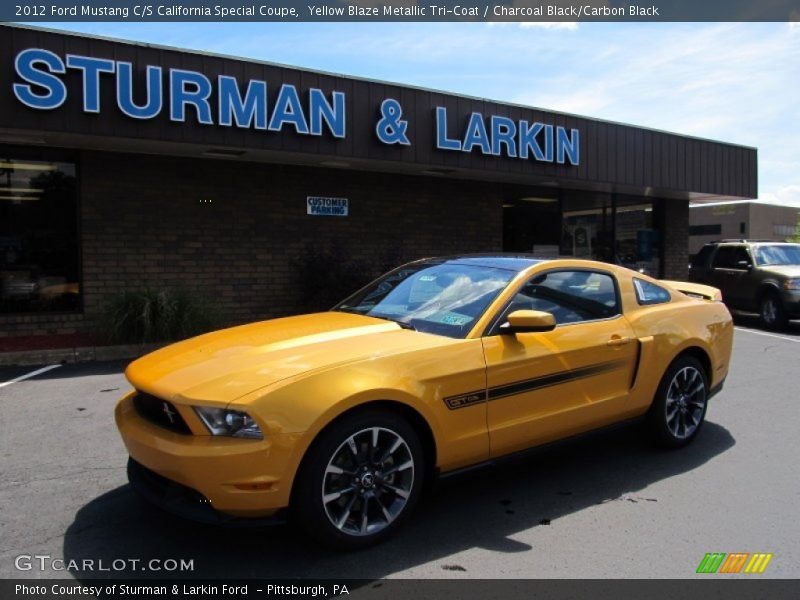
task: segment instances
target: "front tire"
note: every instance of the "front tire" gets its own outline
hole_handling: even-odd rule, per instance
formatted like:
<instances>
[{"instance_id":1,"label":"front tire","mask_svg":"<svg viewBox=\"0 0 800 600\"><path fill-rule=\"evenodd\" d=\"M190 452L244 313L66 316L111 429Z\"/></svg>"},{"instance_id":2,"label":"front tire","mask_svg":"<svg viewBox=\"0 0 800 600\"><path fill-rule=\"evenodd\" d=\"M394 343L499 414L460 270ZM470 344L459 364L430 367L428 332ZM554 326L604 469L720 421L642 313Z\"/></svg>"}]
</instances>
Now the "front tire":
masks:
<instances>
[{"instance_id":1,"label":"front tire","mask_svg":"<svg viewBox=\"0 0 800 600\"><path fill-rule=\"evenodd\" d=\"M786 328L788 323L786 312L780 297L777 293L771 291L764 294L760 302L759 311L760 317L763 324L767 329L774 330L782 330Z\"/></svg>"},{"instance_id":2,"label":"front tire","mask_svg":"<svg viewBox=\"0 0 800 600\"><path fill-rule=\"evenodd\" d=\"M426 469L422 445L413 427L401 416L391 411L368 409L346 416L322 432L312 445L301 466L292 500L292 511L297 522L311 537L330 547L349 550L370 546L388 537L411 512L419 498Z\"/></svg>"},{"instance_id":3,"label":"front tire","mask_svg":"<svg viewBox=\"0 0 800 600\"><path fill-rule=\"evenodd\" d=\"M677 358L669 367L662 378L648 416L649 425L656 442L663 446L675 448L688 444L696 437L703 425L707 408L709 383L705 370L700 362L692 356L684 355Z\"/></svg>"}]
</instances>

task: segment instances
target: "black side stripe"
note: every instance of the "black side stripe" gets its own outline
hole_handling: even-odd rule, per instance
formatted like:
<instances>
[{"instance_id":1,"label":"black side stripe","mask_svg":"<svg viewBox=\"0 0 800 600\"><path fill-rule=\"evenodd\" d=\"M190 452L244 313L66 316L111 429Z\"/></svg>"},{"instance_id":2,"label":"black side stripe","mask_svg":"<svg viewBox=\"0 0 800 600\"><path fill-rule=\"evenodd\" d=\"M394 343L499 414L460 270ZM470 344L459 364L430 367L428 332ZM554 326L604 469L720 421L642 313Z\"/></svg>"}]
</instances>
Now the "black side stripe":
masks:
<instances>
[{"instance_id":1,"label":"black side stripe","mask_svg":"<svg viewBox=\"0 0 800 600\"><path fill-rule=\"evenodd\" d=\"M622 367L627 363L623 360L618 360L556 373L493 387L488 389L488 393L481 390L444 398L445 404L452 410L469 406L481 402L495 400L535 390L562 384L573 380L585 378L612 371Z\"/></svg>"}]
</instances>

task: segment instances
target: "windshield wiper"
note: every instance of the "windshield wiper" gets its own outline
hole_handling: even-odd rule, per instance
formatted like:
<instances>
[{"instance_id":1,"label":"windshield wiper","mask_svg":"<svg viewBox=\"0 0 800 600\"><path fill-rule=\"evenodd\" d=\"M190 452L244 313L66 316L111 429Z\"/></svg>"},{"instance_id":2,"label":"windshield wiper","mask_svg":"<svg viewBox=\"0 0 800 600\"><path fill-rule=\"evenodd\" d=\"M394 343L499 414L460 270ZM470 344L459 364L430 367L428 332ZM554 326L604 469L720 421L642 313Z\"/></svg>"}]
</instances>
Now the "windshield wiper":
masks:
<instances>
[{"instance_id":1,"label":"windshield wiper","mask_svg":"<svg viewBox=\"0 0 800 600\"><path fill-rule=\"evenodd\" d=\"M356 308L354 307L342 306L338 306L340 307L336 307L331 311L337 312L341 312L355 314L364 314Z\"/></svg>"},{"instance_id":2,"label":"windshield wiper","mask_svg":"<svg viewBox=\"0 0 800 600\"><path fill-rule=\"evenodd\" d=\"M398 324L401 328L416 331L416 328L410 323L382 315L376 315L368 315L378 318L390 321Z\"/></svg>"}]
</instances>

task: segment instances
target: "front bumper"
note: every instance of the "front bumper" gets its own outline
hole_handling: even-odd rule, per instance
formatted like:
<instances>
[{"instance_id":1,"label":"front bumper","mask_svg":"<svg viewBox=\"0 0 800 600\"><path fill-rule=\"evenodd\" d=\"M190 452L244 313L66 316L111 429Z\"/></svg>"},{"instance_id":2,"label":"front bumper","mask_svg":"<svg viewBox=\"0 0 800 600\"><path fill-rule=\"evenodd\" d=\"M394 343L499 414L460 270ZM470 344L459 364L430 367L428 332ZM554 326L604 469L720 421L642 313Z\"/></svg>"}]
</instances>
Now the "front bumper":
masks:
<instances>
[{"instance_id":1,"label":"front bumper","mask_svg":"<svg viewBox=\"0 0 800 600\"><path fill-rule=\"evenodd\" d=\"M789 318L800 318L800 292L784 290L782 294L782 299L784 308Z\"/></svg>"},{"instance_id":2,"label":"front bumper","mask_svg":"<svg viewBox=\"0 0 800 600\"><path fill-rule=\"evenodd\" d=\"M134 407L131 393L118 403L115 414L116 422L124 443L134 464L129 470L130 483L147 498L166 509L194 519L209 522L221 522L233 517L257 518L274 516L288 506L292 483L297 463L297 436L293 434L278 434L263 440L253 440L202 435L186 435L172 432L143 418ZM219 513L216 518L203 518L210 513Z\"/></svg>"},{"instance_id":3,"label":"front bumper","mask_svg":"<svg viewBox=\"0 0 800 600\"><path fill-rule=\"evenodd\" d=\"M283 511L279 511L275 515L257 518L245 518L237 517L215 510L204 496L195 490L163 477L137 462L133 458L129 458L127 468L128 479L134 490L151 503L168 512L189 520L216 525L223 525L266 526L284 523Z\"/></svg>"}]
</instances>

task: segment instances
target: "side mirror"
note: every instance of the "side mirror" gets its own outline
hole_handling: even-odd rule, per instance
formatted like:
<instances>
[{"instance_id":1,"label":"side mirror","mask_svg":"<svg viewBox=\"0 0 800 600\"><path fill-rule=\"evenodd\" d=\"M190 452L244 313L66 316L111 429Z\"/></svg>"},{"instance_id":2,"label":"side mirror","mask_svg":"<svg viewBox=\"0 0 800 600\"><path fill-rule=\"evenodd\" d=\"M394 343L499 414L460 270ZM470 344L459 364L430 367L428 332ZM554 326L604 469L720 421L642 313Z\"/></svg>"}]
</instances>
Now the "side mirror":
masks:
<instances>
[{"instance_id":1,"label":"side mirror","mask_svg":"<svg viewBox=\"0 0 800 600\"><path fill-rule=\"evenodd\" d=\"M500 332L510 334L551 331L555 328L556 324L554 316L550 313L541 311L529 310L517 310L508 315L508 322L500 327Z\"/></svg>"},{"instance_id":2,"label":"side mirror","mask_svg":"<svg viewBox=\"0 0 800 600\"><path fill-rule=\"evenodd\" d=\"M752 264L749 261L745 260L741 260L737 262L737 267L744 270L749 270L752 268Z\"/></svg>"}]
</instances>

